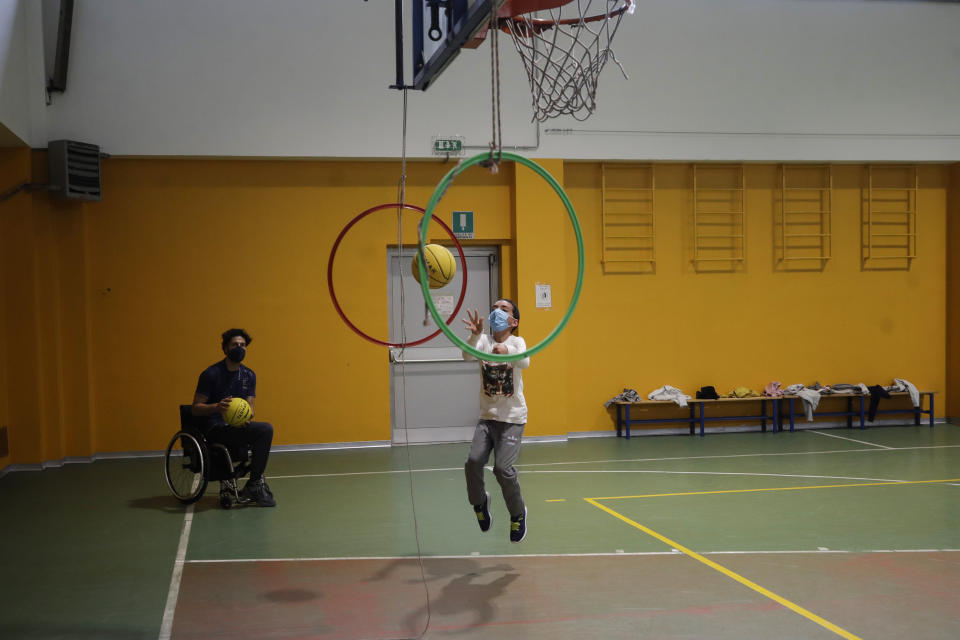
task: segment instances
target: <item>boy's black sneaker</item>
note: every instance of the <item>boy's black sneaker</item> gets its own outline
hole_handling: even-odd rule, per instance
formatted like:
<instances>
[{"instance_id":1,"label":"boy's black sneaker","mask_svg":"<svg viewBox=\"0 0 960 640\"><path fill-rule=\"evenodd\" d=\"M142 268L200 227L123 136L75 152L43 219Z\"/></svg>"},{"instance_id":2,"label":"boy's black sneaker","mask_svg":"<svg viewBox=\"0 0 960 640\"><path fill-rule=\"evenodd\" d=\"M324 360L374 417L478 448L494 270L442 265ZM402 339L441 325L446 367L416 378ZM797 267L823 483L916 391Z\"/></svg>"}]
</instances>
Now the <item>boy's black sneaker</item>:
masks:
<instances>
[{"instance_id":1,"label":"boy's black sneaker","mask_svg":"<svg viewBox=\"0 0 960 640\"><path fill-rule=\"evenodd\" d=\"M484 532L489 531L492 522L489 507L490 496L489 492L485 492L485 502L480 505L473 505L474 511L476 515L480 529Z\"/></svg>"},{"instance_id":2,"label":"boy's black sneaker","mask_svg":"<svg viewBox=\"0 0 960 640\"><path fill-rule=\"evenodd\" d=\"M526 525L527 508L525 506L523 515L516 518L511 517L510 530L510 541L513 543L518 543L523 541L526 535L527 530Z\"/></svg>"},{"instance_id":3,"label":"boy's black sneaker","mask_svg":"<svg viewBox=\"0 0 960 640\"><path fill-rule=\"evenodd\" d=\"M258 506L267 507L272 507L276 505L276 502L271 491L263 479L248 481L244 487L242 495L256 502Z\"/></svg>"}]
</instances>

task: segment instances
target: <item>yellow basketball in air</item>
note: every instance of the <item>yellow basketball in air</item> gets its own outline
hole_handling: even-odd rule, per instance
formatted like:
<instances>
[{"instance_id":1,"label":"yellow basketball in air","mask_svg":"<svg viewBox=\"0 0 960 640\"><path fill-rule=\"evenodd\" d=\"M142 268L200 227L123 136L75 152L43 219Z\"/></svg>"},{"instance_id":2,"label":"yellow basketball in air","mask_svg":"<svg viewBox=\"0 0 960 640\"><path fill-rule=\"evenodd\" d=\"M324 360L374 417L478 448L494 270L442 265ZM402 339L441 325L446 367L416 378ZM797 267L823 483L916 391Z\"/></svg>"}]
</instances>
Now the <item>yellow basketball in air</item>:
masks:
<instances>
[{"instance_id":1,"label":"yellow basketball in air","mask_svg":"<svg viewBox=\"0 0 960 640\"><path fill-rule=\"evenodd\" d=\"M249 420L252 414L251 408L248 402L242 398L235 397L230 400L229 408L222 413L223 417L226 423L231 426L241 426Z\"/></svg>"},{"instance_id":2,"label":"yellow basketball in air","mask_svg":"<svg viewBox=\"0 0 960 640\"><path fill-rule=\"evenodd\" d=\"M428 278L428 286L432 289L437 289L447 285L454 278L456 271L456 261L451 252L443 246L435 244L429 244L424 247L424 253ZM412 273L419 284L420 274L418 264L418 255L414 256L411 265Z\"/></svg>"}]
</instances>

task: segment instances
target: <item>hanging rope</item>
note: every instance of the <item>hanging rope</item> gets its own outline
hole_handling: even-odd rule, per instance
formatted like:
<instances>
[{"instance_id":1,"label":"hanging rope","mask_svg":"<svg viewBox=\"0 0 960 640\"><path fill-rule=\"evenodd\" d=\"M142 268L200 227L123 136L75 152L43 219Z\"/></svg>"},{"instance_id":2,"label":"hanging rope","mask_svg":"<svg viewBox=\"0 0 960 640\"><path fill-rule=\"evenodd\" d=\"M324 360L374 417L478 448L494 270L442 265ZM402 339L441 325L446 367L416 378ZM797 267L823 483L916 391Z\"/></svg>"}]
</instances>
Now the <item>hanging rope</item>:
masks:
<instances>
[{"instance_id":1,"label":"hanging rope","mask_svg":"<svg viewBox=\"0 0 960 640\"><path fill-rule=\"evenodd\" d=\"M492 117L492 139L490 143L490 161L483 166L489 166L492 173L497 173L502 153L502 137L501 114L500 87L499 53L498 38L498 20L495 7L491 12L490 25L488 31L490 35L491 49L491 81L492 93L491 97Z\"/></svg>"},{"instance_id":2,"label":"hanging rope","mask_svg":"<svg viewBox=\"0 0 960 640\"><path fill-rule=\"evenodd\" d=\"M412 465L407 430L407 418L405 374L405 346L399 349L400 383L400 393L398 399L402 407L397 416L402 415L402 426L407 459L408 475L414 530L421 581L423 585L426 605L426 622L423 629L416 638L421 639L425 636L431 621L431 609L428 585L425 577L414 493ZM407 115L408 90L404 86L403 96L401 174L398 186L397 228L398 266L400 278L400 343L404 345L407 343L405 319L404 269L405 260L403 250L403 206L405 202Z\"/></svg>"}]
</instances>

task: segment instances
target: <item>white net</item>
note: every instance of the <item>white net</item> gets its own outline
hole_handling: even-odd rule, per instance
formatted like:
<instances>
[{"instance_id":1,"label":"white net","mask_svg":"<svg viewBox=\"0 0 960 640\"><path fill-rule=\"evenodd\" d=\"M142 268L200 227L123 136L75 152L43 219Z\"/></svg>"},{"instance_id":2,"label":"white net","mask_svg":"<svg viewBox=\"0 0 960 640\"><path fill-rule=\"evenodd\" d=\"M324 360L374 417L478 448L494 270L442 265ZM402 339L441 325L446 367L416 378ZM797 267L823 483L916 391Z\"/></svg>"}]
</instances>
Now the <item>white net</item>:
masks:
<instances>
[{"instance_id":1,"label":"white net","mask_svg":"<svg viewBox=\"0 0 960 640\"><path fill-rule=\"evenodd\" d=\"M624 70L610 46L624 13L633 13L634 0L574 0L557 8L541 10L500 20L500 28L510 34L517 50L523 60L532 92L534 119L540 122L563 115L569 115L578 120L585 120L596 110L596 94L599 75L608 59L612 59L626 77Z\"/></svg>"}]
</instances>

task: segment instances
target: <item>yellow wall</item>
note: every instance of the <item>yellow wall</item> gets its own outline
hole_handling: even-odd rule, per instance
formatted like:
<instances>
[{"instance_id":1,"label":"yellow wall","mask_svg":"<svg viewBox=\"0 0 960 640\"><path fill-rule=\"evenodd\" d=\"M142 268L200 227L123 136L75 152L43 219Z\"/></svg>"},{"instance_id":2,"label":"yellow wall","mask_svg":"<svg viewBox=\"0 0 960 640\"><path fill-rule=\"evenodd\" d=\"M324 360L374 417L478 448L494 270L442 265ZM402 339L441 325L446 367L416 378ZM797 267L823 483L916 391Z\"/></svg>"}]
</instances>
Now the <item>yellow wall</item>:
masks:
<instances>
[{"instance_id":1,"label":"yellow wall","mask_svg":"<svg viewBox=\"0 0 960 640\"><path fill-rule=\"evenodd\" d=\"M950 188L948 197L949 205L948 209L947 260L948 340L946 352L947 366L945 414L960 422L960 163L955 163L950 169Z\"/></svg>"},{"instance_id":2,"label":"yellow wall","mask_svg":"<svg viewBox=\"0 0 960 640\"><path fill-rule=\"evenodd\" d=\"M893 377L906 378L921 388L943 390L945 378L945 213L948 173L944 166L920 166L920 228L918 256L909 271L862 271L860 261L861 186L865 185L865 166L840 164L833 168L833 256L822 273L776 271L773 256L774 217L779 175L775 165L746 165L746 264L741 273L697 274L692 265L692 172L689 164L657 165L656 275L604 275L597 257L600 249L600 167L595 164L567 164L566 185L584 225L591 259L583 299L565 340L583 345L576 372L569 371L568 396L577 398L567 418L572 425L608 425L611 419L597 400L609 398L627 386L643 394L668 383L692 395L701 385L714 385L722 394L742 384L758 390L774 379L785 385L800 382L890 384Z\"/></svg>"},{"instance_id":3,"label":"yellow wall","mask_svg":"<svg viewBox=\"0 0 960 640\"><path fill-rule=\"evenodd\" d=\"M345 327L330 302L326 285L327 257L338 232L360 211L397 198L399 163L188 159L108 159L103 162L103 202L66 204L39 193L4 204L2 279L7 402L0 394L0 416L11 429L11 463L30 463L101 452L161 449L176 427L176 405L190 401L200 370L220 358L219 333L230 326L246 327L254 336L248 363L258 372L257 416L277 425L276 444L388 440L391 434L386 350L360 339ZM586 247L585 279L579 306L566 330L534 359L525 377L530 414L527 436L612 429L612 419L601 403L628 386L644 394L666 383L693 393L700 385L762 387L767 381L888 383L895 375L932 389L946 389L947 301L947 192L958 190L957 168L921 165L919 257L908 271L862 271L858 252L863 165L834 167L833 257L822 272L782 272L773 264L773 240L778 167L747 165L747 248L745 268L738 273L696 273L691 265L691 166L683 164L657 165L657 273L605 275L600 262L601 232L600 164L540 161L562 182L576 207ZM476 211L478 244L502 244L505 294L515 298L522 309L521 333L530 346L542 340L564 314L576 279L576 245L565 210L551 188L529 170L507 164L495 175L476 167L458 177L436 211L449 224L452 209ZM394 213L380 212L356 224L339 249L334 276L340 303L358 326L379 338L387 335L386 247L398 242ZM450 164L409 163L406 201L423 206ZM553 309L535 309L534 284L552 285ZM407 215L403 242L415 242L417 218ZM33 180L43 179L43 154L34 154ZM434 226L429 238L444 241L442 230ZM28 172L22 153L15 165ZM960 246L954 226L951 246Z\"/></svg>"},{"instance_id":4,"label":"yellow wall","mask_svg":"<svg viewBox=\"0 0 960 640\"><path fill-rule=\"evenodd\" d=\"M20 194L0 203L0 427L8 425L8 441L13 439L13 434L9 428L12 423L12 416L10 400L10 376L8 371L10 348L8 337L8 326L12 320L11 315L13 294L8 281L17 269L10 247L15 221L30 216L25 194ZM0 193L4 194L30 179L29 149L0 148ZM0 470L11 462L11 455L0 455Z\"/></svg>"},{"instance_id":5,"label":"yellow wall","mask_svg":"<svg viewBox=\"0 0 960 640\"><path fill-rule=\"evenodd\" d=\"M2 294L2 326L4 335L0 352L4 357L0 367L3 383L0 395L0 416L8 428L8 436L11 455L0 461L3 465L15 461L17 452L25 452L29 458L38 461L42 459L39 447L40 431L37 416L37 385L36 358L31 348L35 341L36 323L33 287L32 235L30 229L32 218L31 197L22 191L0 205L0 275L3 279ZM31 180L30 154L28 149L4 149L1 156L3 160L2 187L4 192Z\"/></svg>"},{"instance_id":6,"label":"yellow wall","mask_svg":"<svg viewBox=\"0 0 960 640\"><path fill-rule=\"evenodd\" d=\"M222 357L218 337L226 327L245 327L255 338L247 360L258 374L257 416L277 424L276 444L385 440L390 439L388 373L385 349L358 338L343 324L330 301L326 283L327 259L336 236L352 218L370 206L396 201L399 173L396 164L244 161L110 160L104 170L104 202L90 206L87 221L89 269L88 282L92 362L92 388L97 450L157 449L170 430L176 404L191 401L200 370ZM397 242L396 219L392 212L378 212L356 224L339 247L334 271L338 300L355 325L375 337L387 338L386 246ZM494 177L463 176L443 203L449 225L451 209L475 209L485 238L509 238L510 173L506 172ZM430 163L408 166L407 201L423 206L448 166ZM415 243L418 218L407 213L404 243ZM431 228L431 238L442 238L441 228Z\"/></svg>"},{"instance_id":7,"label":"yellow wall","mask_svg":"<svg viewBox=\"0 0 960 640\"><path fill-rule=\"evenodd\" d=\"M3 359L5 402L3 420L8 426L12 463L34 463L91 454L90 426L88 369L84 269L85 238L83 233L84 205L52 200L45 194L22 192L2 204L0 243L2 250L3 302ZM14 185L26 182L42 183L46 181L45 154L18 149L4 151L4 183Z\"/></svg>"},{"instance_id":8,"label":"yellow wall","mask_svg":"<svg viewBox=\"0 0 960 640\"><path fill-rule=\"evenodd\" d=\"M517 168L515 182L516 199L515 232L517 255L517 290L515 299L521 310L520 332L530 349L541 342L560 322L570 303L576 280L576 245L573 232L568 213L553 188L533 171L527 168ZM558 391L566 387L571 370L579 366L581 357L574 332L566 330L531 358L531 367L524 372L525 396L530 417L524 432L528 436L550 435L578 430L570 420L573 404L580 399ZM535 289L537 283L550 284L552 305L550 309L536 308ZM539 162L562 186L564 177L564 162L557 160Z\"/></svg>"}]
</instances>

